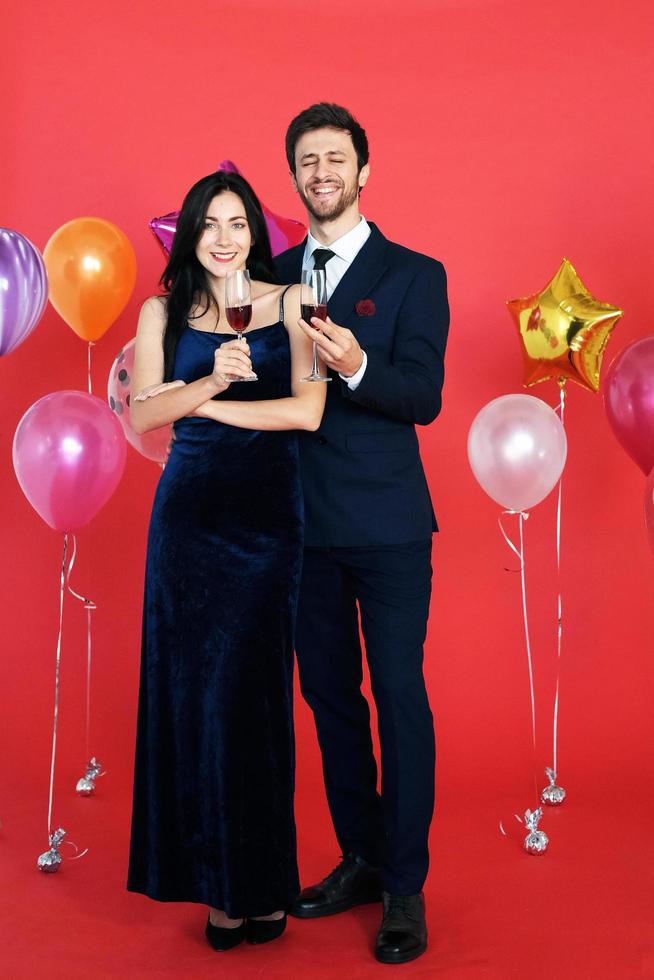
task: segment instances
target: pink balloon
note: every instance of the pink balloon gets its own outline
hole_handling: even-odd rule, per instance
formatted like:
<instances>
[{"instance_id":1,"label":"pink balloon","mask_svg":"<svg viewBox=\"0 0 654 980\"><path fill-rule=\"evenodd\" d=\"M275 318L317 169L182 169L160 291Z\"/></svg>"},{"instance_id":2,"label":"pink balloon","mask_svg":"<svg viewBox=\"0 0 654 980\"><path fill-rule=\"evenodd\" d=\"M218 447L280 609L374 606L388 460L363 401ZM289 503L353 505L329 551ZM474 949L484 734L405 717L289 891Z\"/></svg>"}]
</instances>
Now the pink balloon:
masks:
<instances>
[{"instance_id":1,"label":"pink balloon","mask_svg":"<svg viewBox=\"0 0 654 980\"><path fill-rule=\"evenodd\" d=\"M566 461L567 441L564 428L557 414L540 399L530 395L516 394L499 397L482 408L473 422L468 436L468 456L473 473L484 490L505 509L523 512L543 500L559 480Z\"/></svg>"},{"instance_id":2,"label":"pink balloon","mask_svg":"<svg viewBox=\"0 0 654 980\"><path fill-rule=\"evenodd\" d=\"M128 441L142 456L161 464L167 461L168 447L173 437L171 424L164 426L139 435L133 429L131 425L130 409L135 347L135 338L127 343L117 355L110 371L108 381L108 400L110 408L118 417Z\"/></svg>"},{"instance_id":3,"label":"pink balloon","mask_svg":"<svg viewBox=\"0 0 654 980\"><path fill-rule=\"evenodd\" d=\"M60 391L42 397L28 409L16 429L13 446L13 462L18 481L29 502L48 525L58 531L73 532L87 524L110 498L122 476L126 455L125 439L119 422L101 399L81 391Z\"/></svg>"},{"instance_id":4,"label":"pink balloon","mask_svg":"<svg viewBox=\"0 0 654 980\"><path fill-rule=\"evenodd\" d=\"M645 522L651 551L654 555L654 469L650 473L645 484L644 507Z\"/></svg>"},{"instance_id":5,"label":"pink balloon","mask_svg":"<svg viewBox=\"0 0 654 980\"><path fill-rule=\"evenodd\" d=\"M616 356L607 373L603 394L606 413L614 434L623 448L648 476L654 467L654 336L648 336L627 346Z\"/></svg>"}]
</instances>

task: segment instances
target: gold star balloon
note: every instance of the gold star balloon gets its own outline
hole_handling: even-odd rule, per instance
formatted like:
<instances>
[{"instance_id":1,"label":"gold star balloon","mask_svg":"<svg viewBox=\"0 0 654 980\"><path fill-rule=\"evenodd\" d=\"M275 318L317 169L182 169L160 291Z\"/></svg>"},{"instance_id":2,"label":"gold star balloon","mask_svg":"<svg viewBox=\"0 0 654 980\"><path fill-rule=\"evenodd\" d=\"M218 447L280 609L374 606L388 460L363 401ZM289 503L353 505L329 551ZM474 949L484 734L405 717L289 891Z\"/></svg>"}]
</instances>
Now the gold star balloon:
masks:
<instances>
[{"instance_id":1,"label":"gold star balloon","mask_svg":"<svg viewBox=\"0 0 654 980\"><path fill-rule=\"evenodd\" d=\"M595 392L599 389L602 356L612 330L624 311L605 303L600 302L586 289L570 261L564 258L557 273L543 290L528 297L508 301L507 306L516 323L522 344L525 373L524 385L528 387L552 378L562 385L569 379Z\"/></svg>"}]
</instances>

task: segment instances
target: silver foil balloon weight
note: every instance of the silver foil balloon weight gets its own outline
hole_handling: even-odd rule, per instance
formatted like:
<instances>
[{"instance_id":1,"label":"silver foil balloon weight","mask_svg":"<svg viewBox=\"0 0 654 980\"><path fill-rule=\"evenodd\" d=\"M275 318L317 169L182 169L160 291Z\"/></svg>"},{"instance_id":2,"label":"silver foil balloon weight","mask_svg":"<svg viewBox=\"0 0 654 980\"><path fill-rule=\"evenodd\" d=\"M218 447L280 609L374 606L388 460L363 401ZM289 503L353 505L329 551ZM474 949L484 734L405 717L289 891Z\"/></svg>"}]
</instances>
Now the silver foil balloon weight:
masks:
<instances>
[{"instance_id":1,"label":"silver foil balloon weight","mask_svg":"<svg viewBox=\"0 0 654 980\"><path fill-rule=\"evenodd\" d=\"M93 795L95 788L95 781L98 776L102 775L102 767L101 763L97 761L95 757L91 757L86 769L85 775L78 780L76 786L76 791L79 796L85 797Z\"/></svg>"},{"instance_id":2,"label":"silver foil balloon weight","mask_svg":"<svg viewBox=\"0 0 654 980\"><path fill-rule=\"evenodd\" d=\"M37 866L43 873L54 873L58 870L63 858L59 852L59 847L65 836L65 829L59 828L53 833L49 835L49 839L50 849L39 856L37 862Z\"/></svg>"},{"instance_id":3,"label":"silver foil balloon weight","mask_svg":"<svg viewBox=\"0 0 654 980\"><path fill-rule=\"evenodd\" d=\"M557 773L551 768L546 768L545 772L550 784L541 791L541 802L551 806L556 806L561 804L566 798L566 790L556 784Z\"/></svg>"},{"instance_id":4,"label":"silver foil balloon weight","mask_svg":"<svg viewBox=\"0 0 654 980\"><path fill-rule=\"evenodd\" d=\"M546 834L542 831L538 831L538 824L542 816L542 811L540 807L534 811L526 810L524 817L524 823L530 832L526 837L524 843L525 850L529 853L534 854L540 854L544 853L548 846L549 840Z\"/></svg>"}]
</instances>

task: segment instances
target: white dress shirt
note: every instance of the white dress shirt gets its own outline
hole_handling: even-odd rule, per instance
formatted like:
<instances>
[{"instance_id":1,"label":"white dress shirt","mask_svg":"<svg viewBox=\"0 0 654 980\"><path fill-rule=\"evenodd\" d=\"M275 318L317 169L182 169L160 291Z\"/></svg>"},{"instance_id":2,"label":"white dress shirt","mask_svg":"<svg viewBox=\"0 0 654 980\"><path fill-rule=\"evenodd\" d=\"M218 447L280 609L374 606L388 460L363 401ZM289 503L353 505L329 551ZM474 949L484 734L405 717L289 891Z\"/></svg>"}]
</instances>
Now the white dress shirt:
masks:
<instances>
[{"instance_id":1,"label":"white dress shirt","mask_svg":"<svg viewBox=\"0 0 654 980\"><path fill-rule=\"evenodd\" d=\"M340 282L343 276L370 235L372 229L362 215L359 223L352 229L335 241L326 246L315 239L309 231L302 263L303 272L314 268L313 254L315 250L328 248L335 254L327 263L325 267L327 284L327 299L329 299ZM356 390L365 372L367 364L367 354L362 350L363 358L362 363L358 371L349 378L339 374L351 390Z\"/></svg>"}]
</instances>

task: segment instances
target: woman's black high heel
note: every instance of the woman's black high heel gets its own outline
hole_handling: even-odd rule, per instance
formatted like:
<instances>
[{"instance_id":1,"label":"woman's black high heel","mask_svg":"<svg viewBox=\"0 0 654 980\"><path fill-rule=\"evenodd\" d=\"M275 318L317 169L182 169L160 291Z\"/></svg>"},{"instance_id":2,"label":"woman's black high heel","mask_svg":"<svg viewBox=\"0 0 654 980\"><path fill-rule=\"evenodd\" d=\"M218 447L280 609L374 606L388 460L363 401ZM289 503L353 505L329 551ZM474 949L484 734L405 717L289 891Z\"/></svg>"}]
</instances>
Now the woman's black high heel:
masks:
<instances>
[{"instance_id":1,"label":"woman's black high heel","mask_svg":"<svg viewBox=\"0 0 654 980\"><path fill-rule=\"evenodd\" d=\"M214 926L208 917L205 933L207 940L214 950L219 951L228 951L241 943L246 936L246 921L244 920L239 926L232 928L223 928Z\"/></svg>"},{"instance_id":2,"label":"woman's black high heel","mask_svg":"<svg viewBox=\"0 0 654 980\"><path fill-rule=\"evenodd\" d=\"M248 943L253 944L262 944L273 940L279 937L285 931L287 920L287 916L285 912L282 918L274 920L246 919L246 930L245 935Z\"/></svg>"}]
</instances>

